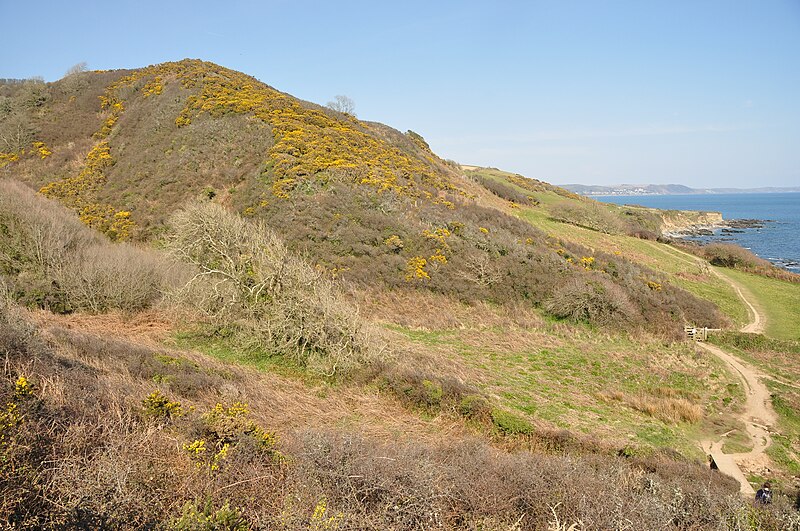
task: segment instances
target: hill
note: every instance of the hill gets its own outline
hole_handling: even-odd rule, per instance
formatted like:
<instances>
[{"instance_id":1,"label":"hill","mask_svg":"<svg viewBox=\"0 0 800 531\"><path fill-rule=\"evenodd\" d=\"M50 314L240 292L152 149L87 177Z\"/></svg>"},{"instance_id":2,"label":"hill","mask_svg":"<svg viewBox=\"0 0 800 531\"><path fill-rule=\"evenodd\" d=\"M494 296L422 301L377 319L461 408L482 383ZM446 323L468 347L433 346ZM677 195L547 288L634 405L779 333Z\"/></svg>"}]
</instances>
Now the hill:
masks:
<instances>
[{"instance_id":1,"label":"hill","mask_svg":"<svg viewBox=\"0 0 800 531\"><path fill-rule=\"evenodd\" d=\"M677 329L685 319L714 327L721 321L714 309L669 285L658 291L646 287L659 276L619 257L560 242L498 210L495 198L434 155L418 133L405 134L292 98L248 76L202 61L188 60L128 72L76 74L47 88L32 105L22 86L10 100L13 111L7 123L29 123L31 145L5 155L8 172L76 211L84 222L117 240L157 238L169 213L191 198L212 198L251 218L269 220L295 251L309 254L316 266L341 279L371 286L430 290L468 300L529 300L540 305L559 305L556 287L565 284L593 299L591 307L554 310L598 321L622 321L641 326L673 320Z\"/></svg>"},{"instance_id":2,"label":"hill","mask_svg":"<svg viewBox=\"0 0 800 531\"><path fill-rule=\"evenodd\" d=\"M751 443L737 409L746 401L737 376L723 362L683 340L683 325L739 327L749 314L735 287L702 261L657 240L666 220L693 215L600 204L548 183L489 168L466 169L435 156L423 138L296 99L246 75L210 63L188 60L134 70L76 73L55 83L0 84L0 267L0 346L7 355L1 393L2 519L16 527L196 527L205 522L228 528L544 528L566 522L592 527L723 528L754 520L767 529L783 529L793 516L789 497L780 495L772 508L753 508L737 497L738 483L707 467L699 442L726 436L734 449ZM746 470L754 483L768 473L788 496L797 447L792 407L778 408L782 425L771 467ZM740 271L736 280L761 293L795 284ZM765 353L733 333L719 340L759 360ZM777 395L782 404L795 404L794 390L785 386ZM770 349L794 348L790 338L772 339ZM763 302L768 324L780 311Z\"/></svg>"}]
</instances>

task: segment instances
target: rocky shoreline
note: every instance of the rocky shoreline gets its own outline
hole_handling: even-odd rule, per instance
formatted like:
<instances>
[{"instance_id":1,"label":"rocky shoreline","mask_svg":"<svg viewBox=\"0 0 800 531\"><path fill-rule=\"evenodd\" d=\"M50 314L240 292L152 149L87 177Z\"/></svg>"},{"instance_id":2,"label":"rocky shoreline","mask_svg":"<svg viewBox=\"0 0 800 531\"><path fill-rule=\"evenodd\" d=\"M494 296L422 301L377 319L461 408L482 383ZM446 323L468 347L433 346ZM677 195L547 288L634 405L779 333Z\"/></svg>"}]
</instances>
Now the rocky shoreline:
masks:
<instances>
[{"instance_id":1,"label":"rocky shoreline","mask_svg":"<svg viewBox=\"0 0 800 531\"><path fill-rule=\"evenodd\" d=\"M705 236L714 236L716 230L723 234L730 234L741 233L748 229L760 229L765 227L767 223L771 223L775 220L747 219L735 219L731 220L723 220L709 224L696 224L664 231L663 235L667 237L679 238Z\"/></svg>"}]
</instances>

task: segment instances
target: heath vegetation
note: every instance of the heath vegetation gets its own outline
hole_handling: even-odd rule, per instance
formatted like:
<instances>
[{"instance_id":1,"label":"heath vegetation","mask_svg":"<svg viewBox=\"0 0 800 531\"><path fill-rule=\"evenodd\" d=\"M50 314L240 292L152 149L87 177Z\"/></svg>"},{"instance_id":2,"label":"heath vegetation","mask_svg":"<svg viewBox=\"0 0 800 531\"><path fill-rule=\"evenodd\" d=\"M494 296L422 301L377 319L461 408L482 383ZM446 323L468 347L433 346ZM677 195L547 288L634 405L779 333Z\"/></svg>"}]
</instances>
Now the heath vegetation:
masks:
<instances>
[{"instance_id":1,"label":"heath vegetation","mask_svg":"<svg viewBox=\"0 0 800 531\"><path fill-rule=\"evenodd\" d=\"M654 213L628 206L611 209L541 181L489 169L467 171L436 156L421 135L358 120L345 96L326 107L298 100L249 76L204 61L186 60L133 70L90 72L78 64L59 82L0 82L0 496L0 523L19 528L323 529L798 529L800 520L788 497L779 495L771 506L755 507L738 497L738 483L708 468L692 439L699 431L726 432L743 395L723 368L681 341L685 323L719 328L735 318L710 276L684 270L686 260L655 241L660 222ZM701 251L712 264L763 272L765 265L736 249L715 246ZM756 359L780 348L766 340L725 334L718 339ZM793 436L794 393L780 393L787 440ZM774 460L789 471L794 442L780 440Z\"/></svg>"}]
</instances>

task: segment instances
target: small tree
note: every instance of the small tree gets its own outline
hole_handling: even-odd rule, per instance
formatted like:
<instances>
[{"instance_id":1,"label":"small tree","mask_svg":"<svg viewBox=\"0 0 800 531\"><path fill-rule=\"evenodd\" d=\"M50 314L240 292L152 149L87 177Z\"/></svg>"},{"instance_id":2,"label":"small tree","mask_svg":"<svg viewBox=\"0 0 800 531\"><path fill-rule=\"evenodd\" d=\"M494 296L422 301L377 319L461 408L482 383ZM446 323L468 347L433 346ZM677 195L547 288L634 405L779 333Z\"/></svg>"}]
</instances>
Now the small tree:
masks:
<instances>
[{"instance_id":1,"label":"small tree","mask_svg":"<svg viewBox=\"0 0 800 531\"><path fill-rule=\"evenodd\" d=\"M66 72L64 76L65 78L73 75L81 73L86 71L88 66L86 62L80 62L70 67Z\"/></svg>"},{"instance_id":2,"label":"small tree","mask_svg":"<svg viewBox=\"0 0 800 531\"><path fill-rule=\"evenodd\" d=\"M330 101L325 105L329 108L335 111L355 116L355 105L354 101L350 98L344 95L335 95L334 101Z\"/></svg>"}]
</instances>

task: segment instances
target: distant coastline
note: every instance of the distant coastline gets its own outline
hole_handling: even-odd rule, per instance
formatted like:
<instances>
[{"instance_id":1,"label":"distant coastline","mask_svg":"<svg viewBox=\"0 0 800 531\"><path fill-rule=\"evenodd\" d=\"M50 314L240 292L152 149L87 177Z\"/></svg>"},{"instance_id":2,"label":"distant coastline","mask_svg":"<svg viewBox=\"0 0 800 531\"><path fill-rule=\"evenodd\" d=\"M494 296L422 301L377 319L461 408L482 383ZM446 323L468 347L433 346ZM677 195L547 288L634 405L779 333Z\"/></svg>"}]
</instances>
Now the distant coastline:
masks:
<instances>
[{"instance_id":1,"label":"distant coastline","mask_svg":"<svg viewBox=\"0 0 800 531\"><path fill-rule=\"evenodd\" d=\"M622 205L637 205L647 208L656 208L667 211L721 212L721 219L699 219L695 226L681 226L678 222L664 231L671 235L702 242L730 242L752 250L757 255L793 272L800 273L800 193L751 192L747 193L727 193L620 195L596 196L600 201Z\"/></svg>"},{"instance_id":2,"label":"distant coastline","mask_svg":"<svg viewBox=\"0 0 800 531\"><path fill-rule=\"evenodd\" d=\"M650 184L623 184L606 186L597 185L567 184L560 186L568 190L581 195L593 197L612 196L634 196L677 195L703 195L726 194L773 193L800 193L800 187L765 187L744 189L740 188L691 188L685 185L671 184L658 185Z\"/></svg>"}]
</instances>

